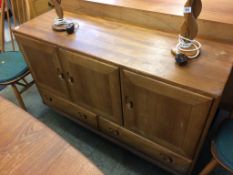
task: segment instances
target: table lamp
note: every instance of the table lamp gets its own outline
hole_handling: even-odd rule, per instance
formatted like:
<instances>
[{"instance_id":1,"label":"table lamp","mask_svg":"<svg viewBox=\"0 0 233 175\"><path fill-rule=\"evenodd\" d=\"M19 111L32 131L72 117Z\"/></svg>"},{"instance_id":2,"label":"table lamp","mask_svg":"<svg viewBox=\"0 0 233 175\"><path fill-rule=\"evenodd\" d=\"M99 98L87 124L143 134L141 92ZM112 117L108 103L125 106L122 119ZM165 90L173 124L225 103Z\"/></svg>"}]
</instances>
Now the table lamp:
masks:
<instances>
[{"instance_id":1,"label":"table lamp","mask_svg":"<svg viewBox=\"0 0 233 175\"><path fill-rule=\"evenodd\" d=\"M72 33L78 28L78 24L76 23L71 22L73 21L67 20L65 19L64 16L63 10L61 6L61 0L50 0L50 1L54 7L57 15L59 17L54 20L54 24L52 25L52 29L56 31L68 31L66 32L70 34Z\"/></svg>"},{"instance_id":2,"label":"table lamp","mask_svg":"<svg viewBox=\"0 0 233 175\"><path fill-rule=\"evenodd\" d=\"M179 55L183 55L184 56L188 59L191 59L196 58L200 55L201 45L198 41L195 40L196 35L197 37L198 32L198 28L197 19L201 12L202 8L202 4L201 0L187 0L184 7L184 19L185 19L183 24L181 27L181 34L180 32L178 43L175 48L172 49L172 54L176 55L175 56Z\"/></svg>"}]
</instances>

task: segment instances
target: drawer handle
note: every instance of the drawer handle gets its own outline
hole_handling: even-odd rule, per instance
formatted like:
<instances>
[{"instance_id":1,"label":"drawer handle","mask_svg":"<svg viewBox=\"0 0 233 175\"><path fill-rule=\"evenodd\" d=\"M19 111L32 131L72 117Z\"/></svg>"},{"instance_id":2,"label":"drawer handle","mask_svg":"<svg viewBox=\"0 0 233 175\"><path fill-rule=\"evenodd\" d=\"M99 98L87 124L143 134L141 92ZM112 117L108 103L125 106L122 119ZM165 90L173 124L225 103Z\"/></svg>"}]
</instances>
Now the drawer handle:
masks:
<instances>
[{"instance_id":1,"label":"drawer handle","mask_svg":"<svg viewBox=\"0 0 233 175\"><path fill-rule=\"evenodd\" d=\"M111 134L117 136L121 135L120 134L118 130L115 130L111 128L108 128L108 129L110 133Z\"/></svg>"},{"instance_id":2,"label":"drawer handle","mask_svg":"<svg viewBox=\"0 0 233 175\"><path fill-rule=\"evenodd\" d=\"M173 163L173 159L170 157L161 153L160 152L160 156L163 161L169 163Z\"/></svg>"},{"instance_id":3,"label":"drawer handle","mask_svg":"<svg viewBox=\"0 0 233 175\"><path fill-rule=\"evenodd\" d=\"M48 96L45 94L43 94L44 98L44 99L48 100Z\"/></svg>"},{"instance_id":4,"label":"drawer handle","mask_svg":"<svg viewBox=\"0 0 233 175\"><path fill-rule=\"evenodd\" d=\"M88 117L84 114L80 115L82 116L82 118L86 120L87 118Z\"/></svg>"},{"instance_id":5,"label":"drawer handle","mask_svg":"<svg viewBox=\"0 0 233 175\"><path fill-rule=\"evenodd\" d=\"M52 102L53 100L50 96L49 100Z\"/></svg>"},{"instance_id":6,"label":"drawer handle","mask_svg":"<svg viewBox=\"0 0 233 175\"><path fill-rule=\"evenodd\" d=\"M87 115L84 114L80 112L78 112L79 117L86 120L88 118Z\"/></svg>"}]
</instances>

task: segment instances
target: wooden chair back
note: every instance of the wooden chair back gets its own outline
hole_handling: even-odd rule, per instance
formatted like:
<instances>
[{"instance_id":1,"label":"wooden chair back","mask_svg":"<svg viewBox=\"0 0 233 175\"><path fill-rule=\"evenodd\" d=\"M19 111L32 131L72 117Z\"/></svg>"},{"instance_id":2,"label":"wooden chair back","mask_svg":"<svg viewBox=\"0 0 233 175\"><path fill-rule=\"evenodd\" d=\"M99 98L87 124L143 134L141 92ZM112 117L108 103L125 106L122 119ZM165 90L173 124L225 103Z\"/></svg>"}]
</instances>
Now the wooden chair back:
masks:
<instances>
[{"instance_id":1,"label":"wooden chair back","mask_svg":"<svg viewBox=\"0 0 233 175\"><path fill-rule=\"evenodd\" d=\"M19 24L21 24L43 13L49 10L48 1L49 0L11 0L12 2L12 4L16 18Z\"/></svg>"},{"instance_id":2,"label":"wooden chair back","mask_svg":"<svg viewBox=\"0 0 233 175\"><path fill-rule=\"evenodd\" d=\"M4 22L5 14L4 10L5 6L5 2L6 1L2 0L1 4L0 15L0 21L1 19L0 24L0 47L1 51L4 51L5 48L4 47L5 38L4 33Z\"/></svg>"},{"instance_id":3,"label":"wooden chair back","mask_svg":"<svg viewBox=\"0 0 233 175\"><path fill-rule=\"evenodd\" d=\"M8 26L10 34L12 45L13 50L15 50L14 40L11 26L10 14L9 9L11 9L11 5L9 0L2 0L1 2L0 19L0 49L1 49L0 51L3 52L5 51L5 24L4 26L5 22L5 15L7 18L6 17L8 25ZM12 15L14 16L14 12Z\"/></svg>"},{"instance_id":4,"label":"wooden chair back","mask_svg":"<svg viewBox=\"0 0 233 175\"><path fill-rule=\"evenodd\" d=\"M22 24L23 23L30 19L33 13L33 10L30 4L30 1L28 0L13 0L11 1L12 5L12 11L14 11L15 17L18 23L18 24Z\"/></svg>"},{"instance_id":5,"label":"wooden chair back","mask_svg":"<svg viewBox=\"0 0 233 175\"><path fill-rule=\"evenodd\" d=\"M8 8L6 9L11 9L14 20L14 26L21 24L49 10L48 2L50 1L46 0L3 0L1 1L0 20L0 52L5 51L5 36L4 27L5 29L4 23L5 19L5 15L7 15L7 19L11 37L13 50L15 49L13 36L11 29L11 24L10 20L9 11L5 9Z\"/></svg>"}]
</instances>

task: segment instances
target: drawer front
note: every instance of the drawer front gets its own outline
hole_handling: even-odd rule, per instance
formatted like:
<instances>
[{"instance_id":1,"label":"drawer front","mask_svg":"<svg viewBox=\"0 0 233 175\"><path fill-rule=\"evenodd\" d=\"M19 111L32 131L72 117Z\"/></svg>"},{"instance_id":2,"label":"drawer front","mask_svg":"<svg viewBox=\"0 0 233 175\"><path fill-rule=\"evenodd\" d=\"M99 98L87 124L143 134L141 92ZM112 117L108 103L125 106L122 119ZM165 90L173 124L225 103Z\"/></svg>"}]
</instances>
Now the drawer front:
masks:
<instances>
[{"instance_id":1,"label":"drawer front","mask_svg":"<svg viewBox=\"0 0 233 175\"><path fill-rule=\"evenodd\" d=\"M97 129L97 116L93 113L89 111L70 102L54 95L54 94L49 92L45 90L41 90L41 95L45 104L59 110L60 111L65 113L92 127Z\"/></svg>"},{"instance_id":2,"label":"drawer front","mask_svg":"<svg viewBox=\"0 0 233 175\"><path fill-rule=\"evenodd\" d=\"M189 159L175 153L145 138L115 124L109 121L108 121L101 117L99 117L99 127L101 131L129 145L133 148L141 152L155 160L160 162L161 164L174 170L174 171L182 174L187 172L191 165L192 161Z\"/></svg>"}]
</instances>

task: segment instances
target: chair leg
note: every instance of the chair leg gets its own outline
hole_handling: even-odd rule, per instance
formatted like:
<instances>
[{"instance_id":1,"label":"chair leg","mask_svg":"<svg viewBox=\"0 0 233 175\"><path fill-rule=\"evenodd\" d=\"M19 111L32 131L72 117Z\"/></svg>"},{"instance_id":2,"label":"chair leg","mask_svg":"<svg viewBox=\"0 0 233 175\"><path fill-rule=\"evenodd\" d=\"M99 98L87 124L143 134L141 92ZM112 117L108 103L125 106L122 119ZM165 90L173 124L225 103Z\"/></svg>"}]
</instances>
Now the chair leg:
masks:
<instances>
[{"instance_id":1,"label":"chair leg","mask_svg":"<svg viewBox=\"0 0 233 175\"><path fill-rule=\"evenodd\" d=\"M208 175L218 164L218 162L214 159L212 159L204 168L199 174L200 175Z\"/></svg>"},{"instance_id":2,"label":"chair leg","mask_svg":"<svg viewBox=\"0 0 233 175\"><path fill-rule=\"evenodd\" d=\"M17 100L19 104L22 109L26 110L26 107L24 103L21 95L15 84L13 84L11 85L15 94Z\"/></svg>"}]
</instances>

